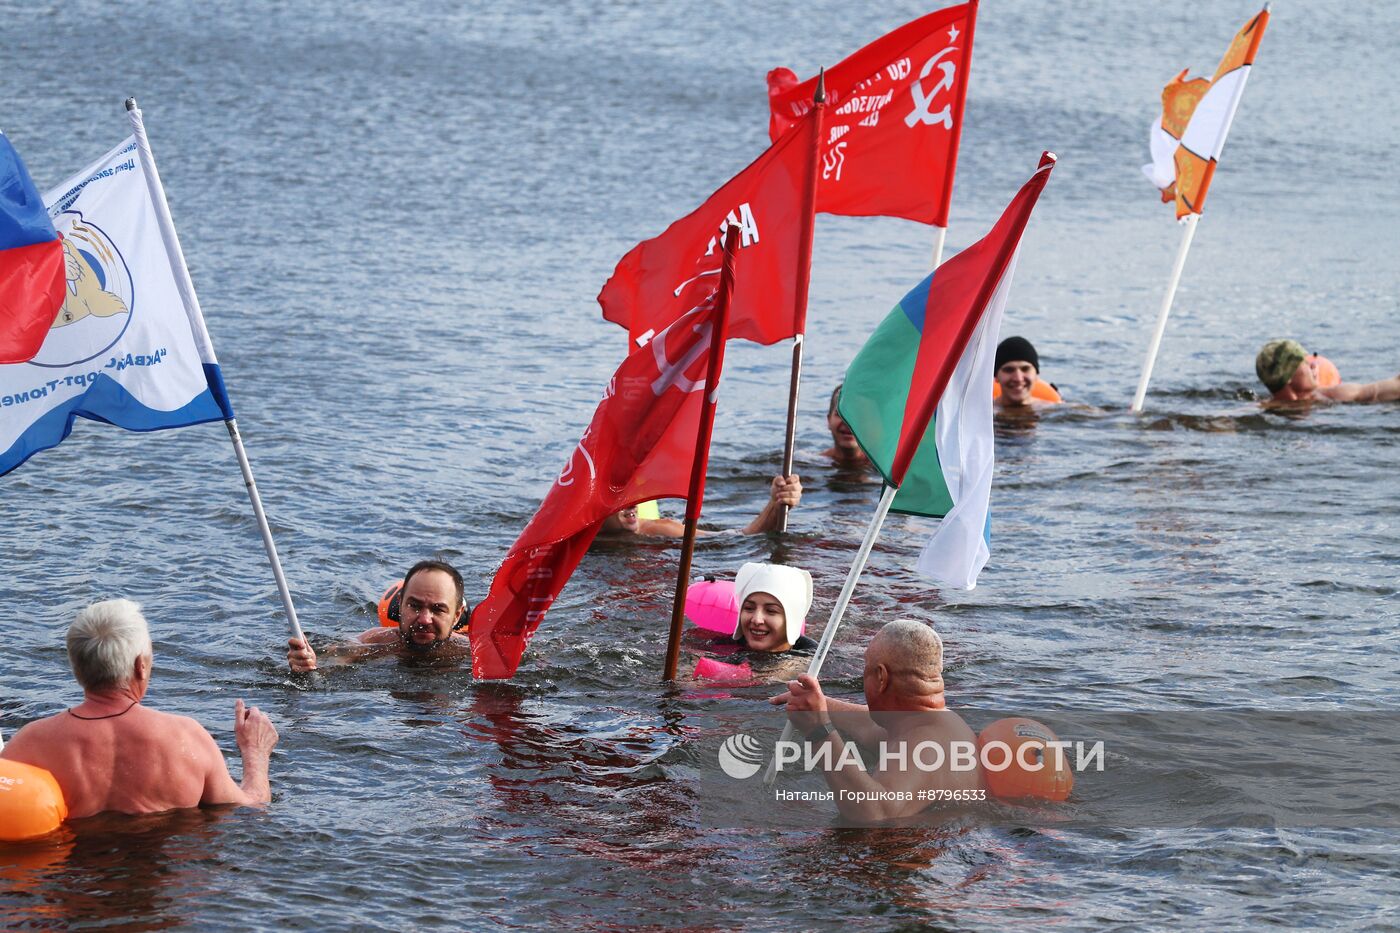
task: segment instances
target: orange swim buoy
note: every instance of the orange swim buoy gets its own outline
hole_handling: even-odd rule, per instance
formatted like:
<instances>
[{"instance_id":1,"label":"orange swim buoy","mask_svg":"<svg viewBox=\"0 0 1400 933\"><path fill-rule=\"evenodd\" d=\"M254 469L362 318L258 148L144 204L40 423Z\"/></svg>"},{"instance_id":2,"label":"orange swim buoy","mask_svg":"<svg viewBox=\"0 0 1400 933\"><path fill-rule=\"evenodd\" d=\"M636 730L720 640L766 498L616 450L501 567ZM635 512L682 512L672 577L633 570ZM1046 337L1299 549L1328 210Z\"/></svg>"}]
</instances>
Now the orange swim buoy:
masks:
<instances>
[{"instance_id":1,"label":"orange swim buoy","mask_svg":"<svg viewBox=\"0 0 1400 933\"><path fill-rule=\"evenodd\" d=\"M384 592L377 606L377 613L381 626L395 628L399 627L399 595L403 585L403 580L398 580L391 584Z\"/></svg>"},{"instance_id":2,"label":"orange swim buoy","mask_svg":"<svg viewBox=\"0 0 1400 933\"><path fill-rule=\"evenodd\" d=\"M7 759L0 759L0 842L18 842L38 838L53 832L68 817L68 811L61 789L51 773L43 769Z\"/></svg>"},{"instance_id":3,"label":"orange swim buoy","mask_svg":"<svg viewBox=\"0 0 1400 933\"><path fill-rule=\"evenodd\" d=\"M1067 754L1062 750L1048 749L1048 743L1058 741L1054 733L1044 725L1026 718L1016 717L996 721L984 728L978 737L987 791L993 796L1008 799L1023 799L1030 798L1057 801L1066 800L1074 784Z\"/></svg>"},{"instance_id":4,"label":"orange swim buoy","mask_svg":"<svg viewBox=\"0 0 1400 933\"><path fill-rule=\"evenodd\" d=\"M1338 368L1328 359L1318 354L1312 354L1305 360L1313 369L1318 387L1325 388L1336 386L1342 382Z\"/></svg>"},{"instance_id":5,"label":"orange swim buoy","mask_svg":"<svg viewBox=\"0 0 1400 933\"><path fill-rule=\"evenodd\" d=\"M1054 386L1037 377L1033 384L1031 392L1032 397L1051 403L1061 403L1063 399ZM992 396L994 400L999 399L1002 393L1000 384L994 381L992 388Z\"/></svg>"}]
</instances>

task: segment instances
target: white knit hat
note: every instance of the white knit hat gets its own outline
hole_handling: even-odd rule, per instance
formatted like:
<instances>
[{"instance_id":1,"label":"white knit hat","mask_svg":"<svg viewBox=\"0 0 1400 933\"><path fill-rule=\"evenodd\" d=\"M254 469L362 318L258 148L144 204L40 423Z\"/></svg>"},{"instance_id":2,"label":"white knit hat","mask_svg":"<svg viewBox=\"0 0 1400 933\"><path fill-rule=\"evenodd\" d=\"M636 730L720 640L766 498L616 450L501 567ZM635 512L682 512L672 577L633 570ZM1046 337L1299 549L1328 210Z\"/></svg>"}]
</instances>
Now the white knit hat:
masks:
<instances>
[{"instance_id":1,"label":"white knit hat","mask_svg":"<svg viewBox=\"0 0 1400 933\"><path fill-rule=\"evenodd\" d=\"M775 597L783 607L785 616L786 640L792 645L801 634L804 621L813 601L813 584L811 575L808 571L791 566L775 564L747 563L740 568L735 581L736 598L741 608L748 596L757 592L767 593ZM740 637L741 628L737 621L733 637Z\"/></svg>"}]
</instances>

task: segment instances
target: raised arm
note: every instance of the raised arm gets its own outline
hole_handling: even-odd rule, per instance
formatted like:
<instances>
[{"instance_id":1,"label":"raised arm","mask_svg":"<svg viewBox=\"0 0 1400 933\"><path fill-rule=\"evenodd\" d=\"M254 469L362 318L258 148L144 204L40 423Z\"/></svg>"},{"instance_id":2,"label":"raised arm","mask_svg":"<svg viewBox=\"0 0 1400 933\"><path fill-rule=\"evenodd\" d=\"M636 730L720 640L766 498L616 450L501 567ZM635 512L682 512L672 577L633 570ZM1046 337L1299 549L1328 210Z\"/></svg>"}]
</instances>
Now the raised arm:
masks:
<instances>
[{"instance_id":1,"label":"raised arm","mask_svg":"<svg viewBox=\"0 0 1400 933\"><path fill-rule=\"evenodd\" d=\"M774 477L770 484L770 498L758 515L741 532L746 535L757 534L777 530L781 521L782 506L786 505L789 509L797 507L801 499L802 489L800 478L797 474L785 477L781 475Z\"/></svg>"},{"instance_id":2,"label":"raised arm","mask_svg":"<svg viewBox=\"0 0 1400 933\"><path fill-rule=\"evenodd\" d=\"M271 800L269 776L270 755L279 738L277 731L267 716L255 707L247 708L241 698L235 702L235 733L243 763L243 778L241 784L234 784L221 752L208 732L196 724L197 731L202 737L201 745L206 767L205 785L200 805L234 804L240 806L264 806Z\"/></svg>"}]
</instances>

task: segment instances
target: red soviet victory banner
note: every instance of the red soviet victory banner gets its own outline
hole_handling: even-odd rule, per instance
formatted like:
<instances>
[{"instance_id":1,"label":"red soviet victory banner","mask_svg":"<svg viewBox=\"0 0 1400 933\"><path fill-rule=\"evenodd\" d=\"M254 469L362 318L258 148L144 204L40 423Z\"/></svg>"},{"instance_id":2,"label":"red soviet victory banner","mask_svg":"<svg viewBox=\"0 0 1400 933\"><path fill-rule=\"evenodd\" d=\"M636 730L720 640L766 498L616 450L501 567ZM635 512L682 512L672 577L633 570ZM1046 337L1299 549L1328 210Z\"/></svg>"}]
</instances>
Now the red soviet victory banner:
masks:
<instances>
[{"instance_id":1,"label":"red soviet victory banner","mask_svg":"<svg viewBox=\"0 0 1400 933\"><path fill-rule=\"evenodd\" d=\"M854 216L896 216L946 228L962 124L977 7L976 0L923 16L877 39L824 73L827 98L816 206L818 212ZM817 78L799 82L791 69L778 68L769 72L770 137L778 141L811 109Z\"/></svg>"},{"instance_id":2,"label":"red soviet victory banner","mask_svg":"<svg viewBox=\"0 0 1400 933\"><path fill-rule=\"evenodd\" d=\"M611 379L587 429L531 521L507 553L484 599L473 612L470 627L474 676L480 680L513 676L529 640L594 539L605 517L629 506L659 498L686 498L695 454L702 402L715 394L705 391L706 366L720 343L712 340L715 312L713 280L710 297L662 331L644 347L633 350Z\"/></svg>"},{"instance_id":3,"label":"red soviet victory banner","mask_svg":"<svg viewBox=\"0 0 1400 933\"><path fill-rule=\"evenodd\" d=\"M803 209L803 179L812 148L813 119L797 119L797 129L786 134L691 213L670 225L663 233L634 247L623 257L597 297L605 319L626 327L635 348L702 301L715 288L721 271L724 235L730 226L738 226L744 275L735 281L727 335L768 345L798 334L804 310L797 308L798 255Z\"/></svg>"}]
</instances>

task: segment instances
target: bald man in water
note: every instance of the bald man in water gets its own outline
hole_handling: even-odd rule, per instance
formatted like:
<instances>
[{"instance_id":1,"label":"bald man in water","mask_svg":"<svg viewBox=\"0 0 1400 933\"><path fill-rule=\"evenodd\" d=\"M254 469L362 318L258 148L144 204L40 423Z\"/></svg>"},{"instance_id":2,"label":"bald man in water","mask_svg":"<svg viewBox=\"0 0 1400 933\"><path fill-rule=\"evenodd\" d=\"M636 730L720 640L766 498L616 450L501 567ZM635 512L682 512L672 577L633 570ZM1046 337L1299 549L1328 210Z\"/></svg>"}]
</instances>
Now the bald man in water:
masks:
<instances>
[{"instance_id":1,"label":"bald man in water","mask_svg":"<svg viewBox=\"0 0 1400 933\"><path fill-rule=\"evenodd\" d=\"M887 623L869 644L865 656L864 679L865 705L827 698L816 678L806 673L788 684L788 692L769 701L786 709L790 721L817 754L823 744L830 744L831 761L840 763L846 740L868 747L905 748L912 763L919 743L937 743L945 750L943 767L928 771L912 766L884 768L882 760L870 773L851 765L823 772L842 816L853 821L880 822L915 815L936 801L917 798L920 791L958 792L962 801L976 800L984 792L980 768L953 770L951 742L965 742L976 750L976 736L959 715L947 710L942 675L943 643L932 627L914 620L902 619ZM861 794L862 799L845 796L842 791ZM833 712L842 731L833 723ZM906 793L909 800L896 799Z\"/></svg>"},{"instance_id":2,"label":"bald man in water","mask_svg":"<svg viewBox=\"0 0 1400 933\"><path fill-rule=\"evenodd\" d=\"M1296 340L1283 339L1267 342L1256 356L1256 374L1272 394L1265 404L1307 401L1360 402L1379 402L1400 400L1400 375L1368 384L1346 383L1325 387L1319 385L1314 366L1308 359L1307 351Z\"/></svg>"},{"instance_id":3,"label":"bald man in water","mask_svg":"<svg viewBox=\"0 0 1400 933\"><path fill-rule=\"evenodd\" d=\"M235 735L243 758L243 781L234 784L221 752L211 735L194 719L157 711L142 704L152 676L152 648L147 625L136 602L119 599L94 604L80 612L66 634L67 649L73 672L84 693L84 701L69 710L24 726L0 753L1 757L42 768L52 773L62 790L71 819L109 811L136 815L206 805L262 806L270 802L269 761L279 735L266 714L235 701Z\"/></svg>"}]
</instances>

